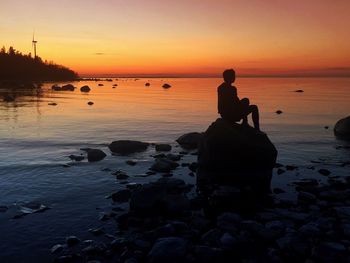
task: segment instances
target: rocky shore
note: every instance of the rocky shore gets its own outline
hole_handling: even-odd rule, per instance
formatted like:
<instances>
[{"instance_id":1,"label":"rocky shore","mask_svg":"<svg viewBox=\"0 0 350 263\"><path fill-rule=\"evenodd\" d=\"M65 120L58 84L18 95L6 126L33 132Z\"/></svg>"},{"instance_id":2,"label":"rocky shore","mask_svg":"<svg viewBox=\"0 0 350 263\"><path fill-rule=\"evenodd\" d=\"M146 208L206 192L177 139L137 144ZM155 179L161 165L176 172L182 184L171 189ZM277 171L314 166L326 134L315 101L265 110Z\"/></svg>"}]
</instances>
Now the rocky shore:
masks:
<instances>
[{"instance_id":1,"label":"rocky shore","mask_svg":"<svg viewBox=\"0 0 350 263\"><path fill-rule=\"evenodd\" d=\"M118 231L109 234L104 228L88 229L94 239L82 240L75 236L69 236L59 244L54 245L51 249L56 262L123 262L131 263L142 262L269 262L350 262L350 173L341 177L333 176L329 169L317 169L317 164L310 166L310 170L316 170L322 180L305 177L291 182L297 198L283 198L284 189L277 188L257 195L253 185L216 184L209 192L203 193L198 186L188 184L183 180L173 177L172 171L176 169L188 169L191 176L198 176L200 170L203 153L203 138L208 138L208 133L191 133L180 137L177 142L185 149L179 153L171 153L172 147L164 144L156 145L134 141L114 141L108 147L114 155L136 154L153 146L160 153L154 156L155 162L144 175L151 176L156 173L161 173L163 177L145 184L126 183L125 188L109 195L112 202L110 211L99 218L117 225ZM274 148L268 147L271 153L263 158L269 158L274 165L267 165L279 175L298 169L297 166L276 163ZM199 162L181 163L182 156L189 154L198 155L199 146ZM117 179L130 179L127 173L120 171L114 172ZM97 153L99 161L104 157L102 153ZM87 153L91 153L91 149L86 149ZM344 168L350 163L343 163Z\"/></svg>"}]
</instances>

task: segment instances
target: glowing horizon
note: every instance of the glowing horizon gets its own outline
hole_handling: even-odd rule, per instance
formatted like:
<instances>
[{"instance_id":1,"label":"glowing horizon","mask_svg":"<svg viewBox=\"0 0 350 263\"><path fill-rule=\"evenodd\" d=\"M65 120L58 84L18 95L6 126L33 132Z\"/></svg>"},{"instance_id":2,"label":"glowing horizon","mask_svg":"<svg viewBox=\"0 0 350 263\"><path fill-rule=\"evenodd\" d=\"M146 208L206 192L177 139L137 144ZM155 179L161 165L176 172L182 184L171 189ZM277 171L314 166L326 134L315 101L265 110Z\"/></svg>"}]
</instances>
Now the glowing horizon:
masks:
<instances>
[{"instance_id":1,"label":"glowing horizon","mask_svg":"<svg viewBox=\"0 0 350 263\"><path fill-rule=\"evenodd\" d=\"M350 26L350 1L340 0L331 4L327 1L263 1L223 0L219 1L209 0L181 0L174 2L155 0L144 1L140 0L121 1L93 0L59 1L29 0L24 2L17 0L3 0L0 14L1 46L11 46L24 53L33 52L31 43L33 31L35 28L38 55L44 59L67 66L83 76L114 75L205 75L209 76L220 74L224 68L235 68L239 75L273 75L350 76L350 35L347 30Z\"/></svg>"}]
</instances>

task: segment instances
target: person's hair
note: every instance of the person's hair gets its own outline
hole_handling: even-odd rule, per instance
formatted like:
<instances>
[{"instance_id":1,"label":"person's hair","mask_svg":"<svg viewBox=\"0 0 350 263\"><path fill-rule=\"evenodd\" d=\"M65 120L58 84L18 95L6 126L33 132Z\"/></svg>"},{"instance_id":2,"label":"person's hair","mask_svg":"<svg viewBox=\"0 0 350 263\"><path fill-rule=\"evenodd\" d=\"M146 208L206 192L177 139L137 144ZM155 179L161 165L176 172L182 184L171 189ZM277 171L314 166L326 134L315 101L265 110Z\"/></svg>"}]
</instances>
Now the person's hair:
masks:
<instances>
[{"instance_id":1,"label":"person's hair","mask_svg":"<svg viewBox=\"0 0 350 263\"><path fill-rule=\"evenodd\" d=\"M232 69L228 69L223 72L223 77L225 82L228 82L232 80L235 80L235 71Z\"/></svg>"}]
</instances>

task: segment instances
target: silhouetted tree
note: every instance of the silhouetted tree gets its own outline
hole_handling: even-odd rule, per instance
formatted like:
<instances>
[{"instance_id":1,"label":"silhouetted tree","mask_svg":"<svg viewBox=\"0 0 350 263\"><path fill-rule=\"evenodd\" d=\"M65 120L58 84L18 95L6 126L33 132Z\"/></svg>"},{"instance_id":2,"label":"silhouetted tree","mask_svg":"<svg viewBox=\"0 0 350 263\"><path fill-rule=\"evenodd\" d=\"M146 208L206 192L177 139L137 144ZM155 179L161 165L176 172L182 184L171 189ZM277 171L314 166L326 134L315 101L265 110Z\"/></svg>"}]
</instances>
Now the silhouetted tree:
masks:
<instances>
[{"instance_id":1,"label":"silhouetted tree","mask_svg":"<svg viewBox=\"0 0 350 263\"><path fill-rule=\"evenodd\" d=\"M78 74L66 67L45 61L44 63L40 57L32 58L31 53L27 55L22 54L21 52L17 51L11 46L6 53L5 47L2 47L0 51L0 80L35 80L39 81L52 80L72 80L78 78Z\"/></svg>"}]
</instances>

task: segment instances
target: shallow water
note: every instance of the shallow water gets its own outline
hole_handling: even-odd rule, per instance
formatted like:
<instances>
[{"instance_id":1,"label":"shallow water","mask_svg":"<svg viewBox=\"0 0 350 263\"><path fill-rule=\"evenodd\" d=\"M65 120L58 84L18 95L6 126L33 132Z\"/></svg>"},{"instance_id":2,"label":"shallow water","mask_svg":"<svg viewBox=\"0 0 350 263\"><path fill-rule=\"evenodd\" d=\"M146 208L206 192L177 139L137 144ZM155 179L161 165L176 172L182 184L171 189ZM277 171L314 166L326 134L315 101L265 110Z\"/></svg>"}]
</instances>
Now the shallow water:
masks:
<instances>
[{"instance_id":1,"label":"shallow water","mask_svg":"<svg viewBox=\"0 0 350 263\"><path fill-rule=\"evenodd\" d=\"M0 102L0 205L10 206L16 202L37 201L49 206L51 210L11 220L11 210L0 214L0 262L48 262L52 259L49 250L52 245L63 242L66 235L76 235L83 239L90 239L94 237L86 231L91 227L104 226L112 231L115 227L113 223L98 222L99 213L111 203L104 197L123 187L104 167L113 170L122 169L130 175L129 182L142 182L158 179L159 175L144 178L136 176L146 172L152 163L155 150L151 147L147 152L126 157L111 156L106 145L116 139L135 139L150 142L165 142L173 145L173 152L181 151L174 140L184 133L194 131L203 131L218 117L216 105L216 88L220 83L221 79L121 79L110 81L84 81L73 83L77 88L88 84L92 90L87 94L76 91L51 91L52 82L45 84L40 92L18 92L15 102ZM285 164L298 165L298 170L274 176L272 184L290 191L287 185L293 180L304 177L323 178L316 171L320 168L329 168L334 175L344 176L350 175L349 166L341 167L341 163L350 160L350 150L345 148L337 149L337 146L350 146L345 142L334 138L332 129L337 120L350 114L350 78L332 78L240 78L236 84L240 97L249 97L252 104L257 104L260 109L262 130L266 132L279 151L278 162ZM70 163L69 154L81 154L80 147L100 148L108 154L107 158L97 163ZM175 170L174 176L184 179L193 184L195 178L189 177L187 168ZM133 168L124 162L131 159L139 162ZM197 160L195 156L187 155L182 162ZM166 90L160 86L167 82L173 86ZM284 114L276 115L275 110L282 110ZM303 89L304 93L295 93L296 89ZM151 82L151 87L145 87L145 82ZM58 106L49 106L49 102L55 102ZM88 106L87 101L93 101L94 105ZM315 170L306 169L315 165ZM119 84L115 89L112 84ZM68 162L72 165L64 167Z\"/></svg>"}]
</instances>

